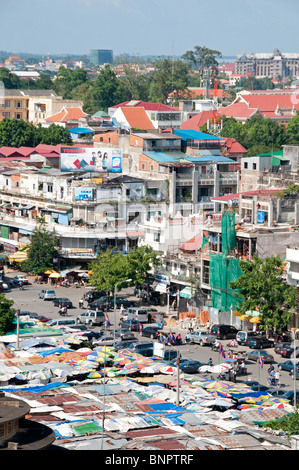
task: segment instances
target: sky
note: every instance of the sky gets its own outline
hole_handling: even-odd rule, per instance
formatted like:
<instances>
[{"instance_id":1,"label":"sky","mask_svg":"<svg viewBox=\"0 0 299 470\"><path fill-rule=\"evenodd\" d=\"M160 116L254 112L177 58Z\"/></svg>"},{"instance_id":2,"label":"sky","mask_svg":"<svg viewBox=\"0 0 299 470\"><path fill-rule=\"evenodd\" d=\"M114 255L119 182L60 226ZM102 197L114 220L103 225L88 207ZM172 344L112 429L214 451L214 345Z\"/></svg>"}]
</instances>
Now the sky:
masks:
<instances>
[{"instance_id":1,"label":"sky","mask_svg":"<svg viewBox=\"0 0 299 470\"><path fill-rule=\"evenodd\" d=\"M21 52L44 55L65 54L89 54L91 49L112 49L114 56L125 53L132 55L180 56L196 46L203 46L220 51L223 56L234 56L243 52L272 52L276 47L282 52L299 52L299 46L296 39L299 21L299 0L144 0L0 0L0 15L2 19L0 30L0 50L17 53Z\"/></svg>"}]
</instances>

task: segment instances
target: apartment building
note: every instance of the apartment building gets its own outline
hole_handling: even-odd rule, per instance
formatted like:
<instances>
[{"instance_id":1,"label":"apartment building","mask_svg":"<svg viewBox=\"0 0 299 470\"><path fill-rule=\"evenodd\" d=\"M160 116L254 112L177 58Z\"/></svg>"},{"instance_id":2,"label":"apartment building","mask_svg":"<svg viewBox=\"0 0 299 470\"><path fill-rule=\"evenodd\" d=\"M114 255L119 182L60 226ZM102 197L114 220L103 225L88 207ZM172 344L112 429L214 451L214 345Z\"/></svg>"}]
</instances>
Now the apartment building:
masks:
<instances>
[{"instance_id":1,"label":"apartment building","mask_svg":"<svg viewBox=\"0 0 299 470\"><path fill-rule=\"evenodd\" d=\"M13 119L21 119L27 122L38 123L44 123L48 117L61 111L65 107L82 107L84 103L80 100L65 100L60 96L59 96L52 90L28 90L8 89L4 89L4 95L0 101L0 116Z\"/></svg>"}]
</instances>

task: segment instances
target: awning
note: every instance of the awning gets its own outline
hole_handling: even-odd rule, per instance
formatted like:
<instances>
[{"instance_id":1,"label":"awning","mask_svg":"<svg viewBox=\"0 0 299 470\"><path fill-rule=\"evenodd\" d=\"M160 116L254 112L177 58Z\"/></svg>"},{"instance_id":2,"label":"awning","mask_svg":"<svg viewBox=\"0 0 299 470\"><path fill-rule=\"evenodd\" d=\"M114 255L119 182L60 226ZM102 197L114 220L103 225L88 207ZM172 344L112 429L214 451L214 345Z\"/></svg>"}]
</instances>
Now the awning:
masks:
<instances>
[{"instance_id":1,"label":"awning","mask_svg":"<svg viewBox=\"0 0 299 470\"><path fill-rule=\"evenodd\" d=\"M26 206L19 208L22 210L29 210L35 207L36 206L30 205L26 205Z\"/></svg>"},{"instance_id":2,"label":"awning","mask_svg":"<svg viewBox=\"0 0 299 470\"><path fill-rule=\"evenodd\" d=\"M22 262L28 259L28 257L26 251L18 251L8 256L9 261Z\"/></svg>"},{"instance_id":3,"label":"awning","mask_svg":"<svg viewBox=\"0 0 299 470\"><path fill-rule=\"evenodd\" d=\"M180 292L180 297L187 298L191 299L191 287L187 286Z\"/></svg>"},{"instance_id":4,"label":"awning","mask_svg":"<svg viewBox=\"0 0 299 470\"><path fill-rule=\"evenodd\" d=\"M163 293L167 293L167 284L162 282L157 282L156 285L155 290L158 292Z\"/></svg>"}]
</instances>

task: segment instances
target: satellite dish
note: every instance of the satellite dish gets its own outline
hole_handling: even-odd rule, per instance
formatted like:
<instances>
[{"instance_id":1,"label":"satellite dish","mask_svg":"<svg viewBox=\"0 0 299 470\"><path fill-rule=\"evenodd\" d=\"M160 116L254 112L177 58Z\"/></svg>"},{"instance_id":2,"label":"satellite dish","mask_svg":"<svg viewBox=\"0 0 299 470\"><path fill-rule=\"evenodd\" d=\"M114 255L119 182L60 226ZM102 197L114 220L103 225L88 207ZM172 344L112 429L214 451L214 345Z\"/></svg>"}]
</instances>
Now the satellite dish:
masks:
<instances>
[{"instance_id":1,"label":"satellite dish","mask_svg":"<svg viewBox=\"0 0 299 470\"><path fill-rule=\"evenodd\" d=\"M229 201L228 199L228 207L231 208L233 203L232 202L231 198Z\"/></svg>"}]
</instances>

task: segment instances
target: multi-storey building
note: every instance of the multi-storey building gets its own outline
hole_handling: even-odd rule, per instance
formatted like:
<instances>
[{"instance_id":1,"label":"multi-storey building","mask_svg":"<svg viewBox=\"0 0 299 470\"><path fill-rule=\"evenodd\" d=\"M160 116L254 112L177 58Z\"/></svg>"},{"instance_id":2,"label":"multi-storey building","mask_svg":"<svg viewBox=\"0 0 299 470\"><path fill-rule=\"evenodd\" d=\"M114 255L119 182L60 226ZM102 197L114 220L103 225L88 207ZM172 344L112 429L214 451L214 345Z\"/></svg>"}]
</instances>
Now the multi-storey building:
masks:
<instances>
[{"instance_id":1,"label":"multi-storey building","mask_svg":"<svg viewBox=\"0 0 299 470\"><path fill-rule=\"evenodd\" d=\"M83 102L79 100L66 100L59 96L52 90L28 90L8 89L4 89L4 93L0 100L0 116L23 120L27 122L38 123L44 123L48 117L61 111L65 107L83 107Z\"/></svg>"},{"instance_id":2,"label":"multi-storey building","mask_svg":"<svg viewBox=\"0 0 299 470\"><path fill-rule=\"evenodd\" d=\"M238 55L235 64L235 74L250 74L258 78L273 78L291 76L296 77L299 72L299 53L281 53L277 48L271 53L260 53L246 54L244 51L242 54Z\"/></svg>"}]
</instances>

